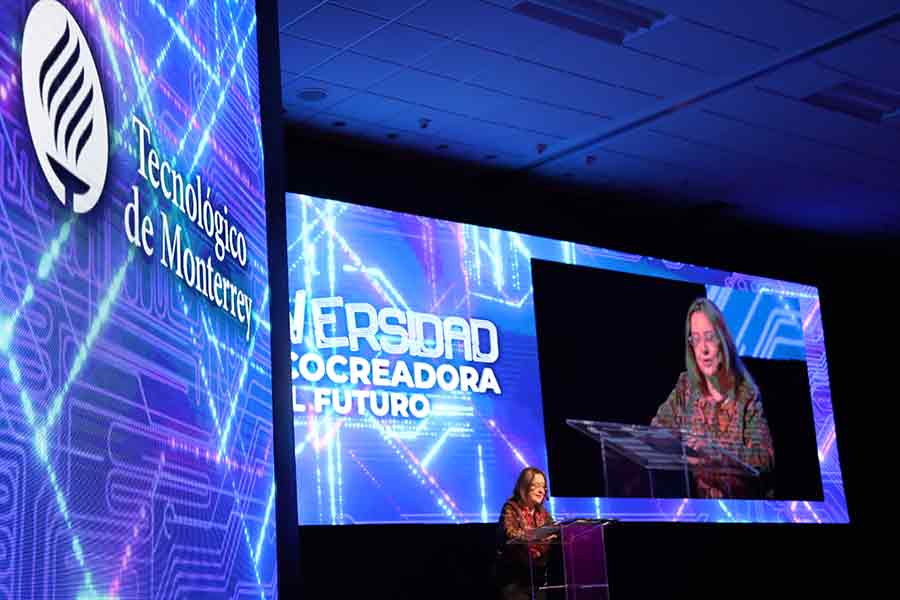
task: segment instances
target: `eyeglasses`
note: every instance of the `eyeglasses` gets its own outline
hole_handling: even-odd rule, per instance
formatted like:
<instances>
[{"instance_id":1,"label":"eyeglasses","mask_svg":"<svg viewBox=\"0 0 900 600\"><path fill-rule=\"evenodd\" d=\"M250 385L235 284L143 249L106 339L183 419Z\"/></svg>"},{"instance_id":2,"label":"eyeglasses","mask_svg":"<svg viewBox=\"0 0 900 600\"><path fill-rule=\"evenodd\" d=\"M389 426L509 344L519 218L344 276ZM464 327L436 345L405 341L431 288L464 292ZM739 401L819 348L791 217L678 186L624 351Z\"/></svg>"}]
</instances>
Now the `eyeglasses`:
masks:
<instances>
[{"instance_id":1,"label":"eyeglasses","mask_svg":"<svg viewBox=\"0 0 900 600\"><path fill-rule=\"evenodd\" d=\"M699 334L692 334L688 336L687 341L692 346L697 346L704 342L706 342L715 345L719 345L719 339L714 331L708 331L701 335Z\"/></svg>"}]
</instances>

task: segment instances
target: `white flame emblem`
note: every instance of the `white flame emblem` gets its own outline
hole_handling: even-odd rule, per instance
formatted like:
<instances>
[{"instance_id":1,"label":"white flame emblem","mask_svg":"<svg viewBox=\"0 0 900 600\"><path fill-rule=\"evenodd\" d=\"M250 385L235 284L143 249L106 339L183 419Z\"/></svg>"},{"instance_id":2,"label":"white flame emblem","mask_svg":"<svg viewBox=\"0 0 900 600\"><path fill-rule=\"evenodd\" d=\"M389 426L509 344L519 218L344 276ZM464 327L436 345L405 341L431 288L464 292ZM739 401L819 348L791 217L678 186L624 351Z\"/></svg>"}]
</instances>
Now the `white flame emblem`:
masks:
<instances>
[{"instance_id":1,"label":"white flame emblem","mask_svg":"<svg viewBox=\"0 0 900 600\"><path fill-rule=\"evenodd\" d=\"M100 80L87 40L73 17L65 7L55 0L40 0L30 11L24 30L22 52L22 77L26 114L36 153L43 172L58 199L65 205L71 205L76 213L85 213L95 206L104 187L108 165L108 135L106 115Z\"/></svg>"}]
</instances>

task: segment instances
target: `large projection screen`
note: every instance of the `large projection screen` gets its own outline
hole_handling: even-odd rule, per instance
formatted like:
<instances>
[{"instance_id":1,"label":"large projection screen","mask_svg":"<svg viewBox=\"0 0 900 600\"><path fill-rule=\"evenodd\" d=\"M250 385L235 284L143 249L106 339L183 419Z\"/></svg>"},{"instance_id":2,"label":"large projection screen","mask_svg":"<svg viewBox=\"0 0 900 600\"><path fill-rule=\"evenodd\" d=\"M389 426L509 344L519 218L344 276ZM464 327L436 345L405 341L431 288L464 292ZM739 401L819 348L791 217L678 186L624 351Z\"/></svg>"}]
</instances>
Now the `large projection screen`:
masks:
<instances>
[{"instance_id":1,"label":"large projection screen","mask_svg":"<svg viewBox=\"0 0 900 600\"><path fill-rule=\"evenodd\" d=\"M635 521L794 522L827 523L848 521L834 429L818 292L815 287L617 252L594 247L289 193L286 208L291 317L293 394L293 403L299 524L494 522L522 467L532 464L549 473L549 508L555 517L608 517ZM703 490L676 495L606 494L597 444L565 422L570 418L651 427L667 398L686 383L686 314L698 297L713 306L732 343L731 363L744 365L748 382L707 421L739 442L735 456L761 474L759 492Z\"/></svg>"}]
</instances>

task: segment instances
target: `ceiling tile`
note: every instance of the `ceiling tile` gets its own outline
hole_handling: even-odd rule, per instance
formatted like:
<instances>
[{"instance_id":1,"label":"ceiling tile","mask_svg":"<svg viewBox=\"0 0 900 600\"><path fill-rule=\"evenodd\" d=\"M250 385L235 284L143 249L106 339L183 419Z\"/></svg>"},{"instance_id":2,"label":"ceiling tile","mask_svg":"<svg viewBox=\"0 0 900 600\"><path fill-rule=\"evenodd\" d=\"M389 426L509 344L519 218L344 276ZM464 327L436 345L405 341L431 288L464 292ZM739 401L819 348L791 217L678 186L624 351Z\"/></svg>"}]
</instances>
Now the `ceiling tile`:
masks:
<instances>
[{"instance_id":1,"label":"ceiling tile","mask_svg":"<svg viewBox=\"0 0 900 600\"><path fill-rule=\"evenodd\" d=\"M895 67L900 61L900 42L896 42L877 34L871 34L822 53L816 58L822 63L855 77L900 90L900 69Z\"/></svg>"},{"instance_id":2,"label":"ceiling tile","mask_svg":"<svg viewBox=\"0 0 900 600\"><path fill-rule=\"evenodd\" d=\"M627 42L627 46L690 65L717 75L738 75L750 69L770 63L779 55L778 51L753 42L722 33L718 31L681 20L674 20L654 29L647 33Z\"/></svg>"},{"instance_id":3,"label":"ceiling tile","mask_svg":"<svg viewBox=\"0 0 900 600\"><path fill-rule=\"evenodd\" d=\"M536 45L523 52L521 56L555 68L620 85L645 90L663 96L686 92L709 84L713 79L710 75L700 70L624 46L615 46L589 38L576 39L561 36L550 43Z\"/></svg>"},{"instance_id":4,"label":"ceiling tile","mask_svg":"<svg viewBox=\"0 0 900 600\"><path fill-rule=\"evenodd\" d=\"M493 110L485 114L486 119L511 125L522 129L543 132L556 139L588 136L609 127L610 119L605 117L548 105L517 98L512 98L500 104ZM550 143L549 139L542 143Z\"/></svg>"},{"instance_id":5,"label":"ceiling tile","mask_svg":"<svg viewBox=\"0 0 900 600\"><path fill-rule=\"evenodd\" d=\"M291 24L285 31L298 37L330 45L340 47L349 46L387 23L386 20L329 4L325 4Z\"/></svg>"},{"instance_id":6,"label":"ceiling tile","mask_svg":"<svg viewBox=\"0 0 900 600\"><path fill-rule=\"evenodd\" d=\"M787 135L762 129L756 126L736 119L707 112L696 106L673 114L654 123L651 128L656 131L731 150L742 157L727 168L739 170L742 163L758 167L761 160L775 163L796 164L800 162L792 153L793 148Z\"/></svg>"},{"instance_id":7,"label":"ceiling tile","mask_svg":"<svg viewBox=\"0 0 900 600\"><path fill-rule=\"evenodd\" d=\"M410 108L410 104L399 100L393 99L370 93L361 93L330 107L330 112L356 119L364 120L375 123L379 123L390 117Z\"/></svg>"},{"instance_id":8,"label":"ceiling tile","mask_svg":"<svg viewBox=\"0 0 900 600\"><path fill-rule=\"evenodd\" d=\"M814 9L834 16L849 24L859 25L867 21L886 16L897 11L898 7L896 0L868 0L857 2L849 2L845 0L803 0L802 4Z\"/></svg>"},{"instance_id":9,"label":"ceiling tile","mask_svg":"<svg viewBox=\"0 0 900 600\"><path fill-rule=\"evenodd\" d=\"M422 0L334 0L330 3L335 4L389 19L393 19L414 7L420 4L423 4Z\"/></svg>"},{"instance_id":10,"label":"ceiling tile","mask_svg":"<svg viewBox=\"0 0 900 600\"><path fill-rule=\"evenodd\" d=\"M753 113L738 110L724 106L717 106L720 111L758 124L760 128L770 129L850 149L867 156L897 162L896 153L897 144L900 137L896 132L890 130L882 123L876 124L779 95L757 91L749 91L734 101L754 106Z\"/></svg>"},{"instance_id":11,"label":"ceiling tile","mask_svg":"<svg viewBox=\"0 0 900 600\"><path fill-rule=\"evenodd\" d=\"M309 72L309 76L350 87L364 89L382 80L401 69L399 65L382 61L349 51L348 50Z\"/></svg>"},{"instance_id":12,"label":"ceiling tile","mask_svg":"<svg viewBox=\"0 0 900 600\"><path fill-rule=\"evenodd\" d=\"M891 40L896 42L900 42L900 22L896 22L880 30L880 34L885 37Z\"/></svg>"},{"instance_id":13,"label":"ceiling tile","mask_svg":"<svg viewBox=\"0 0 900 600\"><path fill-rule=\"evenodd\" d=\"M415 64L416 68L433 73L461 80L468 79L480 73L500 70L509 58L507 55L475 46L464 42L450 42L442 45Z\"/></svg>"},{"instance_id":14,"label":"ceiling tile","mask_svg":"<svg viewBox=\"0 0 900 600\"><path fill-rule=\"evenodd\" d=\"M483 114L507 98L504 95L496 92L460 83L452 80L413 70L408 69L374 86L370 91L391 97L399 98L420 104L465 115L476 116Z\"/></svg>"},{"instance_id":15,"label":"ceiling tile","mask_svg":"<svg viewBox=\"0 0 900 600\"><path fill-rule=\"evenodd\" d=\"M829 128L844 127L848 120L857 121L859 120L810 105L801 100L753 87L745 87L724 93L703 102L698 106L704 111L720 115L724 118L742 122L762 130L784 131L793 134L826 141ZM866 122L859 121L860 125L866 127Z\"/></svg>"},{"instance_id":16,"label":"ceiling tile","mask_svg":"<svg viewBox=\"0 0 900 600\"><path fill-rule=\"evenodd\" d=\"M517 54L536 44L553 44L556 38L568 36L581 37L575 34L542 22L528 18L501 7L490 6L491 12L484 14L461 33L461 39L479 46L509 54Z\"/></svg>"},{"instance_id":17,"label":"ceiling tile","mask_svg":"<svg viewBox=\"0 0 900 600\"><path fill-rule=\"evenodd\" d=\"M295 73L302 74L338 52L335 48L286 34L280 34L280 49L282 69Z\"/></svg>"},{"instance_id":18,"label":"ceiling tile","mask_svg":"<svg viewBox=\"0 0 900 600\"><path fill-rule=\"evenodd\" d=\"M278 12L279 30L283 30L288 25L298 18L310 11L324 4L326 0L278 0Z\"/></svg>"},{"instance_id":19,"label":"ceiling tile","mask_svg":"<svg viewBox=\"0 0 900 600\"><path fill-rule=\"evenodd\" d=\"M711 118L702 123L696 123L686 135L692 138L728 147L740 152L754 155L795 167L799 171L819 173L841 174L849 181L862 181L868 178L874 183L888 185L897 181L898 168L887 160L863 155L842 143L811 138L812 134L829 138L830 134L817 133L808 128L799 133L790 131L794 118L786 115L782 120L772 121L773 105L758 101L751 103L755 112L751 114L745 109L719 102L705 110L724 111L713 114L705 113ZM660 130L673 131L673 123L667 120L654 126ZM746 167L748 161L742 161L733 168ZM761 94L748 98L763 98Z\"/></svg>"},{"instance_id":20,"label":"ceiling tile","mask_svg":"<svg viewBox=\"0 0 900 600\"><path fill-rule=\"evenodd\" d=\"M286 86L292 81L298 77L299 77L299 74L294 73L287 71L281 70L281 84L283 89Z\"/></svg>"},{"instance_id":21,"label":"ceiling tile","mask_svg":"<svg viewBox=\"0 0 900 600\"><path fill-rule=\"evenodd\" d=\"M681 18L711 27L718 31L785 51L797 50L832 37L846 31L846 26L839 21L818 11L806 9L800 2L790 2L782 0L755 0L751 2L711 2L703 0L642 0L642 4Z\"/></svg>"},{"instance_id":22,"label":"ceiling tile","mask_svg":"<svg viewBox=\"0 0 900 600\"><path fill-rule=\"evenodd\" d=\"M497 7L475 0L453 0L451 1L431 1L400 19L402 23L411 25L448 37L454 37L461 34L496 14Z\"/></svg>"},{"instance_id":23,"label":"ceiling tile","mask_svg":"<svg viewBox=\"0 0 900 600\"><path fill-rule=\"evenodd\" d=\"M410 64L418 61L443 43L445 39L430 33L399 24L391 24L368 37L354 47L354 51L371 56L403 64Z\"/></svg>"},{"instance_id":24,"label":"ceiling tile","mask_svg":"<svg viewBox=\"0 0 900 600\"><path fill-rule=\"evenodd\" d=\"M614 116L629 114L642 110L658 100L655 96L626 89L612 85L573 75L525 61L509 58L499 71L486 72L474 78L472 82L491 87L508 94L601 115Z\"/></svg>"},{"instance_id":25,"label":"ceiling tile","mask_svg":"<svg viewBox=\"0 0 900 600\"><path fill-rule=\"evenodd\" d=\"M804 98L810 95L831 87L847 80L846 76L824 66L813 60L808 60L803 62L784 66L772 73L758 78L752 83L757 87L775 91L796 98Z\"/></svg>"}]
</instances>

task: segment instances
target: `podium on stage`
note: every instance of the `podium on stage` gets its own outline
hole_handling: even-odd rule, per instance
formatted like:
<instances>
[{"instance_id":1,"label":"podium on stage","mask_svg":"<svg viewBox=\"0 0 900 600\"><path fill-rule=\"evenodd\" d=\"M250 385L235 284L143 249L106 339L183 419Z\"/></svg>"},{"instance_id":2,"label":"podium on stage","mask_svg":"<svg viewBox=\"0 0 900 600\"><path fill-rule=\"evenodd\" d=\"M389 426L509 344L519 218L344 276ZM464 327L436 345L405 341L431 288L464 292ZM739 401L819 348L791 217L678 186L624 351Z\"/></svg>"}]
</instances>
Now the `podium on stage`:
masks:
<instances>
[{"instance_id":1,"label":"podium on stage","mask_svg":"<svg viewBox=\"0 0 900 600\"><path fill-rule=\"evenodd\" d=\"M507 543L520 546L528 552L531 577L531 600L610 600L605 551L605 529L613 521L602 519L575 519L543 527L529 530L524 538L514 538Z\"/></svg>"},{"instance_id":2,"label":"podium on stage","mask_svg":"<svg viewBox=\"0 0 900 600\"><path fill-rule=\"evenodd\" d=\"M711 437L667 428L617 423L579 420L566 420L567 424L597 442L601 454L605 497L682 498L757 499L764 497L765 487L759 470L739 459L738 449Z\"/></svg>"}]
</instances>

